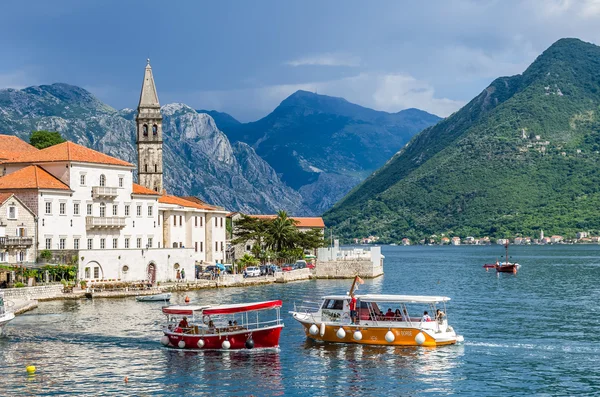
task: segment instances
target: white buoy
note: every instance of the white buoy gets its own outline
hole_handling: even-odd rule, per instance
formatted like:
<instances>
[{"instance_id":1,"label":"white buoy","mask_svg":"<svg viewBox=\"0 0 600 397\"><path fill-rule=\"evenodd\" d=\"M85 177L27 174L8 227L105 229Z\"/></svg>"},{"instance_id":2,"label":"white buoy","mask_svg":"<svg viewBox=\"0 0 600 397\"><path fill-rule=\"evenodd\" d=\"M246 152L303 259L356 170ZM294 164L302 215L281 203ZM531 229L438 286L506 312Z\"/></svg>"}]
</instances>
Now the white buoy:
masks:
<instances>
[{"instance_id":1,"label":"white buoy","mask_svg":"<svg viewBox=\"0 0 600 397\"><path fill-rule=\"evenodd\" d=\"M170 342L169 338L166 335L162 336L162 337L160 341L162 345L167 346L168 346Z\"/></svg>"},{"instance_id":2,"label":"white buoy","mask_svg":"<svg viewBox=\"0 0 600 397\"><path fill-rule=\"evenodd\" d=\"M385 340L389 343L390 343L394 342L395 338L395 337L394 333L390 330L385 334Z\"/></svg>"},{"instance_id":3,"label":"white buoy","mask_svg":"<svg viewBox=\"0 0 600 397\"><path fill-rule=\"evenodd\" d=\"M309 333L314 336L319 332L319 328L315 325L317 324L312 324L309 329Z\"/></svg>"},{"instance_id":4,"label":"white buoy","mask_svg":"<svg viewBox=\"0 0 600 397\"><path fill-rule=\"evenodd\" d=\"M425 335L421 332L420 332L416 335L415 340L415 341L418 345L422 345L425 341L426 340Z\"/></svg>"},{"instance_id":5,"label":"white buoy","mask_svg":"<svg viewBox=\"0 0 600 397\"><path fill-rule=\"evenodd\" d=\"M185 348L186 345L184 341L182 340L178 342L178 347L182 349Z\"/></svg>"},{"instance_id":6,"label":"white buoy","mask_svg":"<svg viewBox=\"0 0 600 397\"><path fill-rule=\"evenodd\" d=\"M231 343L227 340L226 340L222 342L222 348L226 350L231 348Z\"/></svg>"},{"instance_id":7,"label":"white buoy","mask_svg":"<svg viewBox=\"0 0 600 397\"><path fill-rule=\"evenodd\" d=\"M346 333L344 329L341 326L336 333L336 336L340 339L344 339L346 337Z\"/></svg>"},{"instance_id":8,"label":"white buoy","mask_svg":"<svg viewBox=\"0 0 600 397\"><path fill-rule=\"evenodd\" d=\"M198 348L203 348L205 344L205 343L203 339L199 339L197 343Z\"/></svg>"},{"instance_id":9,"label":"white buoy","mask_svg":"<svg viewBox=\"0 0 600 397\"><path fill-rule=\"evenodd\" d=\"M363 336L361 331L360 330L356 330L353 334L353 338L354 340L359 341L361 340Z\"/></svg>"},{"instance_id":10,"label":"white buoy","mask_svg":"<svg viewBox=\"0 0 600 397\"><path fill-rule=\"evenodd\" d=\"M320 328L320 336L323 337L325 333L326 329L325 323L321 323Z\"/></svg>"}]
</instances>

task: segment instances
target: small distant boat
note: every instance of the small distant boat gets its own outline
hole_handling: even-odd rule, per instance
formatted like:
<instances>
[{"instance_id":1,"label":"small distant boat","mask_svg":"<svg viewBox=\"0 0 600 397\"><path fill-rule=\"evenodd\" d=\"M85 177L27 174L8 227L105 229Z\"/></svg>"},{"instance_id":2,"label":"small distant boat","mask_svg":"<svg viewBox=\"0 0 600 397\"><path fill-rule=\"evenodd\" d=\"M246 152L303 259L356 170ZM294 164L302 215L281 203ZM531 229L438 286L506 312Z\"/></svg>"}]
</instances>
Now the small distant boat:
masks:
<instances>
[{"instance_id":1,"label":"small distant boat","mask_svg":"<svg viewBox=\"0 0 600 397\"><path fill-rule=\"evenodd\" d=\"M158 293L160 294L147 295L137 296L135 297L138 302L146 302L165 301L169 301L171 297L171 293Z\"/></svg>"},{"instance_id":2,"label":"small distant boat","mask_svg":"<svg viewBox=\"0 0 600 397\"><path fill-rule=\"evenodd\" d=\"M508 252L508 241L505 245L506 253L505 262L501 262L498 260L493 264L486 264L483 266L487 271L490 269L495 269L499 273L511 273L516 274L521 265L517 263L512 263L508 261L509 257Z\"/></svg>"},{"instance_id":3,"label":"small distant boat","mask_svg":"<svg viewBox=\"0 0 600 397\"><path fill-rule=\"evenodd\" d=\"M5 325L12 320L15 316L13 312L10 308L12 305L7 304L13 302L4 302L4 294L0 291L0 335L2 335L3 331Z\"/></svg>"}]
</instances>

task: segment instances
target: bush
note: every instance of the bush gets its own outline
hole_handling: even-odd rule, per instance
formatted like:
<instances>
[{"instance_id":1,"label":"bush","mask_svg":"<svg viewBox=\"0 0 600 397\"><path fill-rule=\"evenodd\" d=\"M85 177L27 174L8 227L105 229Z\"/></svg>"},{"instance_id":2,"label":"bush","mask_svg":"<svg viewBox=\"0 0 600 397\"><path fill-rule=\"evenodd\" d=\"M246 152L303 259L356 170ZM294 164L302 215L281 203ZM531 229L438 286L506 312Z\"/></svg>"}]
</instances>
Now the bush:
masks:
<instances>
[{"instance_id":1,"label":"bush","mask_svg":"<svg viewBox=\"0 0 600 397\"><path fill-rule=\"evenodd\" d=\"M14 284L14 287L17 288L21 288L25 287L25 284L21 282L18 282Z\"/></svg>"}]
</instances>

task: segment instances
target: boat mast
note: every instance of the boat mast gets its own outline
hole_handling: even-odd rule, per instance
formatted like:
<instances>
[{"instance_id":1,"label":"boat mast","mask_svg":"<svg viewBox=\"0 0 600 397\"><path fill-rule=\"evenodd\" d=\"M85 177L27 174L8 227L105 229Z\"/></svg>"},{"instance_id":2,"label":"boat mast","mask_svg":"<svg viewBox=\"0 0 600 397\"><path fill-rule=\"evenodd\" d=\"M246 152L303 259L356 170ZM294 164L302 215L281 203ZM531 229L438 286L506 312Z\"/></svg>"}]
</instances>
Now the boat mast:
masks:
<instances>
[{"instance_id":1,"label":"boat mast","mask_svg":"<svg viewBox=\"0 0 600 397\"><path fill-rule=\"evenodd\" d=\"M508 257L508 239L505 245L506 253L505 259L505 263L508 265L509 264Z\"/></svg>"}]
</instances>

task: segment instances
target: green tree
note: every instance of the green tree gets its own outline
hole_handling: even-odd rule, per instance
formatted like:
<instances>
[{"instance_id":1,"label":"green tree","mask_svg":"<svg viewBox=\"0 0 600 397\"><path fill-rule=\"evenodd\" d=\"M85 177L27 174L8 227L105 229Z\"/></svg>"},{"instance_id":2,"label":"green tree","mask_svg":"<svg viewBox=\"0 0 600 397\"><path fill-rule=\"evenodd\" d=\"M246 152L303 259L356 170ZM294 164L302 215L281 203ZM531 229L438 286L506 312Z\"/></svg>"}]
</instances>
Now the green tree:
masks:
<instances>
[{"instance_id":1,"label":"green tree","mask_svg":"<svg viewBox=\"0 0 600 397\"><path fill-rule=\"evenodd\" d=\"M277 253L285 249L294 248L297 237L298 231L295 225L295 221L287 216L286 212L281 209L278 213L276 218L269 224L266 242L267 246Z\"/></svg>"},{"instance_id":2,"label":"green tree","mask_svg":"<svg viewBox=\"0 0 600 397\"><path fill-rule=\"evenodd\" d=\"M37 131L32 131L30 138L30 144L38 149L42 149L61 143L66 142L59 132L54 132L42 130Z\"/></svg>"}]
</instances>

